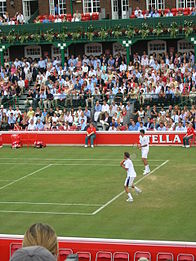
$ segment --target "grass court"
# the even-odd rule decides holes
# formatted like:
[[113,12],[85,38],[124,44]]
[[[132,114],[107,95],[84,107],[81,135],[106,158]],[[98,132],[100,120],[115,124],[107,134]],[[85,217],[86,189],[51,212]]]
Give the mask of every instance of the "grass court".
[[137,175],[136,182],[138,187],[142,189],[142,194],[137,195],[133,192],[134,202],[130,203],[126,202],[126,196],[122,189],[126,175],[118,163],[122,160],[124,150],[132,153],[133,147],[99,147],[86,149],[79,147],[48,147],[44,149],[24,148],[17,150],[13,150],[9,147],[5,147],[0,150],[0,234],[24,234],[25,230],[33,223],[38,222],[48,223],[54,227],[59,236],[134,239],[196,241],[196,188],[196,148],[185,149],[178,147],[151,147],[149,155],[151,173],[148,177],[142,175],[144,169],[139,150],[133,160]]

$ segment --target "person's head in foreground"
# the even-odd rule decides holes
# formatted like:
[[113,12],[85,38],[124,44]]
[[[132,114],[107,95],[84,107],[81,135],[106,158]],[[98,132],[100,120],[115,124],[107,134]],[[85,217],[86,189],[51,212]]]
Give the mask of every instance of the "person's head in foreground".
[[56,257],[58,254],[58,244],[57,237],[56,233],[53,228],[46,224],[38,223],[37,223],[30,226],[25,233],[23,241],[23,247],[36,246],[42,246],[49,250],[52,254],[52,255]]
[[56,261],[56,258],[52,255],[50,251],[49,252],[46,248],[39,246],[32,246],[28,247],[24,247],[19,249],[15,252],[14,253],[10,260],[11,261]]
[[130,158],[130,154],[128,152],[124,152],[124,158],[125,160],[129,158]]

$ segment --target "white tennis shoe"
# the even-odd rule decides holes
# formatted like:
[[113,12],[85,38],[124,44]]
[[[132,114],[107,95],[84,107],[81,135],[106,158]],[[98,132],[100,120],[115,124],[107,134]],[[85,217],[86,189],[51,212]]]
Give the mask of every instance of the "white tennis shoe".
[[125,201],[129,202],[133,202],[133,199],[131,198],[129,198]]

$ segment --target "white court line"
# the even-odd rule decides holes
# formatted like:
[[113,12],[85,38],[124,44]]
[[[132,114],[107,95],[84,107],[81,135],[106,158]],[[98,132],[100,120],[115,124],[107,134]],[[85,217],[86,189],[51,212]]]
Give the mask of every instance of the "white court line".
[[51,164],[48,165],[39,169],[24,176],[9,183],[1,187],[0,186],[0,190],[2,190],[7,187],[12,185],[24,179],[37,173],[51,166]]
[[[52,163],[49,165],[54,166],[97,166],[108,167],[106,166],[111,167],[118,167],[121,165],[117,164],[119,165],[109,164],[103,165],[99,163],[95,164],[85,164],[69,163]],[[19,163],[21,162],[12,163],[14,162],[7,163],[9,162],[5,163],[1,163],[0,161],[0,165],[22,165],[20,164],[24,165],[27,164],[27,162]],[[30,163],[28,161],[28,165],[46,165],[43,163],[41,164],[33,163],[34,162]],[[133,165],[137,167],[142,166],[143,166],[143,164],[139,164],[135,165],[137,164]],[[152,165],[151,163],[151,166],[160,166],[158,165]]]
[[9,164],[14,165],[21,165],[22,163],[22,165],[26,164],[31,165],[39,165],[37,166],[45,165],[45,163],[32,163],[34,162],[31,163],[27,162],[29,163],[25,162],[3,162],[1,163],[0,161],[0,165],[11,165]]
[[2,179],[0,179],[0,182],[10,182],[15,180]]
[[30,202],[12,201],[2,202],[4,201],[0,202],[0,206],[2,204],[13,204],[20,205],[18,204],[27,205],[47,205],[62,206],[88,206],[86,207],[90,206],[94,207],[98,206],[102,206],[102,204],[93,204],[77,203],[52,203],[48,202],[50,203],[46,202],[47,203],[40,202],[42,203],[38,202],[39,203]]
[[[118,194],[118,195],[114,197],[109,201],[102,206],[92,213],[92,215],[96,215],[98,213],[113,202],[123,194],[125,193],[124,190],[123,191]],[[147,175],[144,176],[134,183],[136,185],[144,179],[152,174],[163,166],[169,162],[169,160],[164,161],[161,165],[160,165],[154,169]]]
[[[105,159],[89,158],[80,159],[76,158],[68,158],[70,159],[66,158],[61,159],[57,158],[59,159],[51,158],[0,158],[0,160],[24,160],[26,161],[31,160],[29,161],[37,160],[44,161],[42,160],[51,161],[49,160],[56,161],[69,161],[73,160],[82,161],[91,161],[89,160],[98,161],[118,161],[116,160],[120,161],[122,160],[121,158],[111,159],[103,158]],[[162,159],[158,160],[149,160],[149,162],[157,161],[159,162],[164,160]],[[135,161],[142,161],[140,160],[132,160]]]
[[21,214],[19,213],[24,214],[42,214],[57,215],[77,215],[90,216],[94,215],[91,213],[83,213],[77,212],[79,213],[75,212],[50,212],[34,211],[21,211],[17,210],[19,211],[5,210],[0,210],[0,213],[17,213]]

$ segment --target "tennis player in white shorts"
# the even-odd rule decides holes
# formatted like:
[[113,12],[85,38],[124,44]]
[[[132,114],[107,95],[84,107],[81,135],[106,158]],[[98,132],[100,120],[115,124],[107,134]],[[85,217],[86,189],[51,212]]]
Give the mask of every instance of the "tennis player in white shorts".
[[147,136],[145,136],[145,132],[142,128],[140,131],[139,144],[138,146],[141,151],[142,156],[142,160],[144,164],[145,169],[143,175],[146,175],[150,173],[150,170],[149,165],[147,161],[147,159],[149,151],[149,140]]
[[127,152],[125,152],[124,155],[124,160],[120,162],[120,166],[127,172],[127,176],[125,180],[124,187],[126,194],[127,192],[128,197],[127,201],[130,202],[134,201],[133,200],[133,198],[130,192],[129,187],[135,189],[136,193],[140,193],[142,192],[141,189],[140,189],[134,185],[134,180],[136,176],[136,173],[132,162],[130,158],[130,154]]

